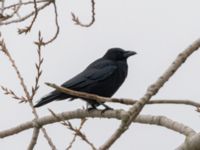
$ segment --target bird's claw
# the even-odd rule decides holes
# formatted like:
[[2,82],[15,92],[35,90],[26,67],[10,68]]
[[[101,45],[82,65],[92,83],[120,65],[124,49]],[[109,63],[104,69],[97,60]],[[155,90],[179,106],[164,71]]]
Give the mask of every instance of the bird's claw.
[[111,110],[115,110],[114,109],[110,107],[105,107],[101,112],[102,115],[105,111]]
[[99,110],[95,107],[90,107],[86,109],[88,112],[92,111],[93,110]]

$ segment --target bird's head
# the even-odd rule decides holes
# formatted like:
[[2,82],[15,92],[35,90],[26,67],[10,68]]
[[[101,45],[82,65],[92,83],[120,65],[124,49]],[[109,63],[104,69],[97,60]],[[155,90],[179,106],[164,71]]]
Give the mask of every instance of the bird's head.
[[120,48],[112,48],[110,49],[109,49],[103,57],[108,59],[115,60],[125,60],[129,57],[138,53],[134,52],[135,51],[127,51]]

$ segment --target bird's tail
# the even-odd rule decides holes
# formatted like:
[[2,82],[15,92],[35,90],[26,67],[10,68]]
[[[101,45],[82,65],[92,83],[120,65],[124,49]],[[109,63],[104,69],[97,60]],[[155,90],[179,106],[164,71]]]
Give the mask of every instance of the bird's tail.
[[33,106],[35,107],[39,107],[51,102],[55,100],[59,97],[60,93],[56,92],[58,91],[54,91],[45,96],[40,99],[36,105]]

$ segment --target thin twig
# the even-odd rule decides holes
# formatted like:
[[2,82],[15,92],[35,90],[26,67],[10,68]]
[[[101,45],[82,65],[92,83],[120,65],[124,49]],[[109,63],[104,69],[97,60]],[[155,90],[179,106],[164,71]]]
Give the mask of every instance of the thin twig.
[[49,40],[45,42],[42,43],[45,45],[46,45],[53,42],[57,37],[59,33],[60,29],[58,21],[58,17],[57,8],[55,0],[52,1],[54,8],[55,17],[56,31],[53,37]]
[[[33,101],[32,101],[36,91],[37,91],[38,87],[39,77],[41,76],[40,69],[41,65],[39,68],[39,65],[37,70],[39,70],[37,77],[36,75],[36,80],[37,80],[35,84],[35,88],[33,88],[32,93],[31,99],[32,98],[29,102],[31,109],[32,107],[32,112],[34,115],[36,120],[37,120],[38,120],[39,117],[37,113],[35,108],[33,106]],[[39,62],[42,64],[43,61],[42,60],[40,51],[41,51],[41,47],[43,44],[43,37],[42,39],[41,34],[39,30],[38,37],[38,41],[34,43],[38,46],[38,48]],[[56,148],[53,142],[52,141],[51,137],[47,134],[47,132],[45,128],[41,127],[41,129],[45,138],[47,141],[52,150],[56,150]],[[37,124],[39,123],[36,121]]]
[[[2,19],[1,17],[1,21],[5,21],[6,20],[12,18],[15,14],[18,15],[18,13],[22,5],[20,4],[22,4],[22,0],[19,0],[18,3],[19,4],[14,7],[13,8],[13,12],[11,14],[4,16],[3,20]],[[5,9],[4,8],[4,10],[5,10]]]
[[0,13],[3,17],[3,15],[5,8],[4,3],[6,2],[3,0],[1,0],[1,12]]
[[91,12],[92,16],[91,14],[92,18],[91,21],[87,24],[82,23],[77,16],[73,13],[71,13],[72,17],[72,19],[76,25],[78,25],[84,27],[89,27],[93,25],[95,21],[95,0],[91,0],[91,9],[92,7]]
[[52,115],[53,116],[54,116],[57,121],[61,122],[62,126],[63,125],[69,129],[74,132],[74,136],[68,147],[65,149],[69,150],[72,146],[72,145],[75,141],[76,137],[78,136],[89,145],[90,145],[90,146],[93,150],[97,150],[96,149],[93,143],[90,142],[84,133],[81,132],[81,128],[82,128],[86,120],[87,119],[83,118],[82,117],[80,125],[78,129],[74,128],[73,126],[69,121],[65,122],[66,121],[62,118],[58,116],[57,115],[57,114],[50,109],[48,109]]
[[[0,26],[3,25],[8,25],[9,24],[21,22],[27,19],[35,14],[35,11],[33,11],[28,14],[24,16],[19,19],[15,19],[7,21],[1,22],[0,21]],[[49,1],[48,2],[41,6],[37,8],[37,10],[38,12],[45,8],[53,2]]]
[[[34,1],[26,1],[28,2],[24,2],[18,3],[20,2],[13,4],[12,4],[8,6],[4,7],[4,10],[8,9],[12,9],[20,5],[25,5],[34,4]],[[39,3],[49,2],[49,0],[41,0],[39,1],[36,2]],[[3,9],[1,8],[0,8],[1,11]]]
[[22,96],[21,97],[16,95],[16,93],[14,91],[3,86],[1,86],[1,88],[4,92],[5,95],[10,95],[13,99],[20,100],[20,103],[26,101],[26,98]]
[[78,129],[74,128],[70,122],[68,120],[68,128],[72,131],[74,132],[74,137],[70,143],[66,150],[69,150],[72,146],[72,145],[76,138],[78,136],[89,145],[92,149],[93,150],[97,150],[93,143],[88,140],[87,136],[83,133],[82,134],[81,129],[86,120],[87,119],[82,119],[81,122],[80,127]]
[[[4,41],[2,39],[0,42],[0,47],[2,52],[7,56],[13,67],[16,72],[17,76],[20,81],[20,84],[22,87],[26,96],[26,100],[31,108],[32,110],[32,112],[35,118],[36,121],[39,117],[37,113],[35,107],[34,109],[33,104],[32,100],[34,99],[32,99],[34,95],[32,96],[30,96],[29,91],[28,93],[27,87],[24,82],[23,78],[20,73],[17,66],[16,65],[14,60],[11,56],[7,48],[6,49],[6,45]],[[50,147],[54,150],[56,150],[56,148],[51,139],[48,135],[45,129],[43,128],[41,128],[41,129],[43,133],[45,138],[49,144]],[[40,34],[40,31],[39,33],[39,38],[38,43],[41,44],[42,42],[42,38]]]
[[37,3],[36,0],[32,0],[34,1],[34,4],[35,14],[32,20],[30,25],[25,28],[21,29],[18,29],[18,33],[20,34],[25,33],[26,34],[31,31],[31,29],[33,25],[36,20],[38,13],[37,7]]
[[11,56],[6,46],[4,41],[2,40],[1,39],[0,44],[1,49],[8,58],[12,65],[12,66],[14,69],[16,73],[22,87],[26,96],[26,97],[27,102],[30,98],[30,95],[24,82],[24,80],[17,66],[16,65],[14,60]]
[[43,40],[41,36],[41,34],[39,31],[39,38],[38,42],[35,42],[36,46],[37,44],[38,50],[37,48],[38,59],[38,63],[35,64],[37,73],[36,74],[35,80],[35,84],[36,85],[32,86],[32,90],[31,99],[33,99],[36,93],[39,88],[39,80],[42,74],[42,72],[41,67],[44,59],[42,58],[41,51],[41,47],[43,44]]
[[[73,144],[75,143],[76,139],[76,138],[78,135],[79,134],[74,134],[73,138],[67,147],[66,150],[70,150],[71,149]],[[86,119],[84,118],[85,119],[81,119],[81,122],[79,126],[78,130],[80,133],[81,128],[82,129],[84,122],[85,124]],[[68,123],[70,123],[69,120]]]

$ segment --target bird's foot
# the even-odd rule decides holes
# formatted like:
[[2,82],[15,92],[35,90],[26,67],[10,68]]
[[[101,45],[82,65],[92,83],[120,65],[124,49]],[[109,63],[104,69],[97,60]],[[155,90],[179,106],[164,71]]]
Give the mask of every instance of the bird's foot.
[[91,105],[90,104],[88,108],[88,105],[86,110],[89,111],[87,112],[94,110],[99,110],[95,107],[97,106]]
[[91,107],[86,109],[88,112],[95,110],[99,110],[96,108]]
[[102,111],[101,113],[102,115],[105,111],[112,110],[114,109],[105,104],[101,104],[105,107]]
[[109,110],[113,110],[113,108],[106,108],[102,110],[101,113],[102,114],[107,111]]
[[[103,114],[105,111],[112,110],[114,109],[112,108],[107,105],[103,103],[99,104],[105,107],[104,108],[104,109],[101,110],[101,114]],[[95,105],[89,105],[91,106],[86,108],[88,109],[86,109],[88,112],[94,110],[100,110],[98,109],[97,108]]]

